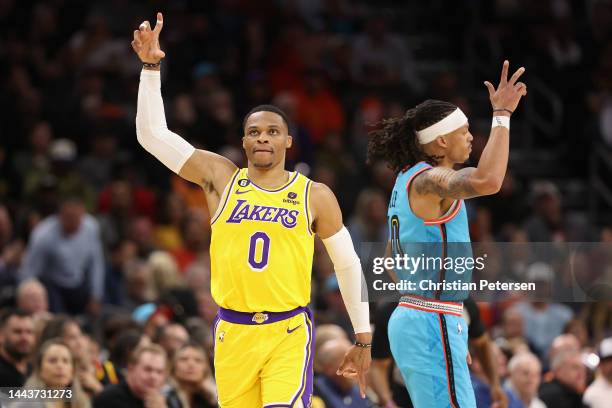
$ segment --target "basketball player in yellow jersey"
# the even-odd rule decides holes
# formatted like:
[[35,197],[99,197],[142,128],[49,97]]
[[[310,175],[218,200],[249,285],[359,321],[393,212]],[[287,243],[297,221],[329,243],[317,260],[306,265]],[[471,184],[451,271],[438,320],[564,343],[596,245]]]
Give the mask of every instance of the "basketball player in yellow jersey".
[[312,182],[303,175],[285,170],[285,154],[292,142],[285,113],[272,105],[255,107],[244,119],[243,147],[248,159],[248,169],[239,169],[229,160],[212,152],[194,149],[189,143],[167,128],[161,95],[160,62],[165,55],[160,49],[158,40],[164,18],[159,12],[154,30],[146,20],[135,32],[132,46],[143,64],[139,88],[136,124],[138,140],[144,148],[181,177],[198,184],[204,189],[212,216],[211,265],[211,285],[213,297],[221,308],[214,328],[215,344],[215,369],[220,407],[307,407],[311,405],[314,332],[312,313],[308,310],[314,234],[321,238],[333,262],[342,295],[355,332],[356,343],[346,354],[337,374],[358,379],[361,395],[365,397],[366,375],[370,362],[370,330],[368,304],[361,301],[361,266],[350,237],[342,222],[342,216],[335,196],[327,186]]

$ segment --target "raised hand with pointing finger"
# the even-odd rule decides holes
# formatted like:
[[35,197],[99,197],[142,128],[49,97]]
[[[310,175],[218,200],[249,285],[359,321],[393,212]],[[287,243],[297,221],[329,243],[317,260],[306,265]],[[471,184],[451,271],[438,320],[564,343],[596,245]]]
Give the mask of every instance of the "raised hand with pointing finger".
[[131,43],[133,49],[143,63],[152,64],[157,64],[165,57],[165,53],[161,50],[159,42],[159,35],[163,27],[163,17],[162,13],[158,12],[155,26],[152,30],[149,21],[145,21],[140,25],[138,30],[134,30],[133,36],[133,40]]
[[512,76],[508,81],[508,77],[509,61],[505,60],[503,64],[500,81],[496,90],[489,81],[485,81],[484,83],[488,90],[490,99],[493,109],[497,113],[498,111],[501,115],[508,116],[512,114],[518,105],[522,97],[527,95],[527,86],[522,82],[517,82],[520,77],[525,71],[525,67],[520,67]]

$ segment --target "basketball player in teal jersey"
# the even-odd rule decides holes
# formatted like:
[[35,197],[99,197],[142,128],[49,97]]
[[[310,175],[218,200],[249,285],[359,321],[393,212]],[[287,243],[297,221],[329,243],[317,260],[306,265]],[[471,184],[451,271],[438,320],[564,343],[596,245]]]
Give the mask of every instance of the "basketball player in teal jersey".
[[[408,252],[416,245],[440,246],[445,257],[454,246],[447,243],[461,243],[468,248],[470,240],[467,216],[463,199],[498,193],[503,181],[508,163],[510,117],[527,91],[526,85],[518,80],[525,70],[521,66],[508,81],[509,62],[505,60],[497,90],[490,82],[485,82],[493,109],[493,119],[490,137],[476,167],[454,168],[467,160],[471,151],[472,138],[467,118],[459,108],[448,102],[428,100],[407,111],[403,117],[383,121],[382,128],[372,133],[368,153],[369,158],[383,158],[398,173],[388,211],[391,253],[394,257]],[[476,403],[467,365],[467,327],[462,316],[462,302],[468,295],[467,291],[428,290],[405,293],[390,319],[388,328],[391,350],[404,379],[415,407],[475,407]],[[412,274],[396,269],[397,278],[404,280],[424,279],[438,283],[448,280],[455,271],[443,268],[435,270],[420,270]],[[497,394],[502,393],[498,383],[492,385],[499,388]]]

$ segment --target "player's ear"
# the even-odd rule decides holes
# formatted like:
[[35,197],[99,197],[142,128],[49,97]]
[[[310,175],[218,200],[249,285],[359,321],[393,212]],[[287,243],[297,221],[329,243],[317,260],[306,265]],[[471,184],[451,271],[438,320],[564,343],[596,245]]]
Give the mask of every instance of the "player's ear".
[[246,149],[245,142],[246,137],[244,136],[243,135],[241,139],[242,141],[242,146],[245,150]]
[[291,148],[292,144],[292,139],[293,139],[291,135],[288,135],[286,141],[286,148]]
[[436,138],[435,142],[439,147],[446,148],[448,147],[448,143],[446,137],[448,136],[444,135],[446,136],[440,136]]

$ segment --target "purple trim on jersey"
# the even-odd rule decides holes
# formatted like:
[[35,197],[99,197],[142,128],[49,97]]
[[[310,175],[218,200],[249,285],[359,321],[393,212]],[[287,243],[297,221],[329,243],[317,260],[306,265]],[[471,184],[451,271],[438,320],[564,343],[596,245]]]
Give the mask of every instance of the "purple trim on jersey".
[[[218,316],[223,320],[231,323],[248,325],[269,324],[288,319],[301,313],[310,310],[306,307],[297,307],[299,308],[284,312],[266,312],[256,313],[240,312],[223,308],[219,308]],[[253,319],[256,314],[262,314],[267,316],[267,319],[261,323],[257,323]]]
[[215,347],[217,339],[216,336],[216,331],[219,323],[221,319],[220,318],[218,314],[217,314],[214,319],[212,326],[213,344],[213,363],[214,361]]
[[238,169],[232,179],[229,185],[228,186],[227,194],[224,202],[223,205],[217,214],[215,218],[211,220],[211,225],[213,225],[216,220],[220,217],[231,195],[231,190],[233,187],[234,182],[241,170],[239,169]]
[[305,205],[305,211],[308,231],[312,236],[313,232],[311,228],[311,225],[309,213],[308,196],[309,188],[311,183],[310,179],[306,184],[304,197]]
[[314,326],[312,313],[309,309],[307,315],[308,324],[308,328],[310,335],[310,344],[308,345],[310,354],[305,374],[306,380],[304,391],[301,398],[304,407],[310,407],[310,403],[312,399],[313,389],[313,379],[314,373],[313,369],[314,351],[315,328]]
[[[250,183],[252,184],[259,189],[264,191],[267,192],[278,192],[284,189],[293,183],[297,178],[299,174],[296,170],[294,177],[288,182],[288,183],[281,187],[277,189],[273,190],[269,190],[261,187],[256,184],[249,178]],[[248,173],[247,176],[248,178]]]
[[309,407],[309,402],[310,402],[313,390],[313,370],[314,338],[314,326],[312,323],[312,312],[307,308],[306,315],[306,324],[308,336],[308,341],[305,348],[306,356],[303,366],[303,370],[301,380],[300,387],[297,393],[296,393],[289,406],[293,407],[300,396],[304,407]]

